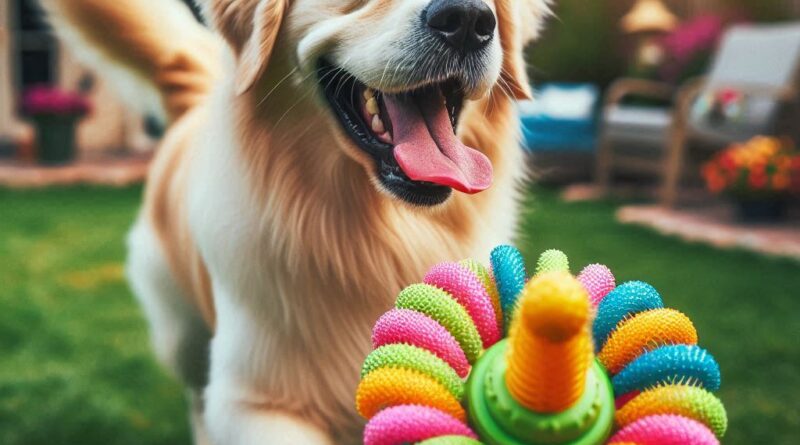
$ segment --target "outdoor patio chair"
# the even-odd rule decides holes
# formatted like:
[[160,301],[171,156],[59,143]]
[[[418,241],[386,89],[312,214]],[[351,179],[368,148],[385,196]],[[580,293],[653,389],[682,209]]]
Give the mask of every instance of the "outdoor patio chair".
[[[607,95],[602,118],[602,130],[595,177],[601,190],[608,191],[613,173],[626,170],[641,174],[649,174],[660,181],[660,202],[670,207],[676,202],[689,150],[703,148],[717,150],[733,143],[747,140],[756,135],[796,135],[800,124],[798,101],[800,80],[800,23],[735,26],[726,32],[708,75],[688,82],[679,88],[657,82],[634,79],[622,79],[613,84]],[[727,119],[701,111],[700,103],[726,91],[731,91],[742,100],[736,104],[739,113],[735,118]],[[625,99],[636,96],[663,100],[671,103],[671,107],[650,107],[624,104]],[[706,151],[706,159],[712,154]]]

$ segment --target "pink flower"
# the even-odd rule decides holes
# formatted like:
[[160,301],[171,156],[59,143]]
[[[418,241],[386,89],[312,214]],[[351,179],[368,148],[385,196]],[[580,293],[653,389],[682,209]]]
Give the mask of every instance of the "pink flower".
[[702,15],[681,25],[671,33],[662,39],[661,44],[669,62],[663,65],[661,75],[669,81],[676,81],[680,76],[682,72],[703,54],[710,54],[716,47],[723,33],[725,25],[721,17],[714,15]]
[[32,87],[25,91],[22,102],[22,108],[25,113],[31,115],[85,115],[91,111],[91,106],[87,99],[83,96],[78,94],[47,86],[40,85]]
[[724,25],[722,18],[715,15],[702,15],[681,25],[669,35],[662,40],[662,44],[667,53],[680,63],[684,63],[688,62],[698,53],[702,51],[709,51],[714,49],[723,33]]

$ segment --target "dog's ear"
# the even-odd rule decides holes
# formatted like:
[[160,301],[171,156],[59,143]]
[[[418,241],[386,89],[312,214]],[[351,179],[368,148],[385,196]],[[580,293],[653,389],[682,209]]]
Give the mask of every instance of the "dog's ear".
[[230,45],[237,57],[236,90],[237,94],[241,94],[249,90],[265,70],[280,30],[289,0],[198,0],[206,20],[214,26]]
[[520,34],[523,45],[527,45],[538,38],[548,18],[554,15],[551,8],[552,0],[518,0],[518,17],[517,24],[521,27]]
[[238,64],[236,76],[236,94],[242,94],[249,90],[263,73],[267,66],[280,30],[286,10],[288,0],[261,0],[255,10],[253,20],[253,30],[238,55]]
[[503,87],[517,99],[530,99],[532,95],[525,66],[523,51],[525,45],[535,38],[538,33],[539,26],[549,11],[547,5],[550,0],[495,0],[498,23],[498,27],[503,53],[502,77]]

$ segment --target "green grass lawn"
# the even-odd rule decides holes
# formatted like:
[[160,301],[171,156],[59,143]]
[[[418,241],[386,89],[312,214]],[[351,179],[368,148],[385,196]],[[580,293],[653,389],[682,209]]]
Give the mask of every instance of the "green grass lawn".
[[[123,279],[124,236],[133,219],[141,191],[137,188],[120,190],[76,188],[27,192],[0,190],[0,432],[1,445],[74,444],[189,444],[182,390],[155,364],[148,343],[145,323]],[[559,247],[570,255],[574,269],[598,260],[610,265],[620,280],[643,279],[660,289],[668,305],[688,313],[699,329],[701,344],[715,354],[723,369],[722,397],[729,411],[730,426],[726,444],[795,444],[800,426],[800,264],[765,258],[742,252],[721,252],[702,246],[685,244],[644,230],[615,224],[612,203],[566,204],[558,201],[554,192],[538,189],[529,200],[520,243],[530,261],[543,249]]]

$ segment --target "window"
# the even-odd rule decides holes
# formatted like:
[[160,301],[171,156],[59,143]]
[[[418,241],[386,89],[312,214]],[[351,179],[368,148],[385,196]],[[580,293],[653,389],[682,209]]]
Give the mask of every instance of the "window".
[[15,46],[12,50],[12,66],[14,66],[13,81],[17,92],[22,92],[29,86],[43,83],[52,84],[57,81],[58,65],[58,46],[44,18],[43,13],[34,0],[12,0],[10,17],[11,23],[10,27],[14,35]]

